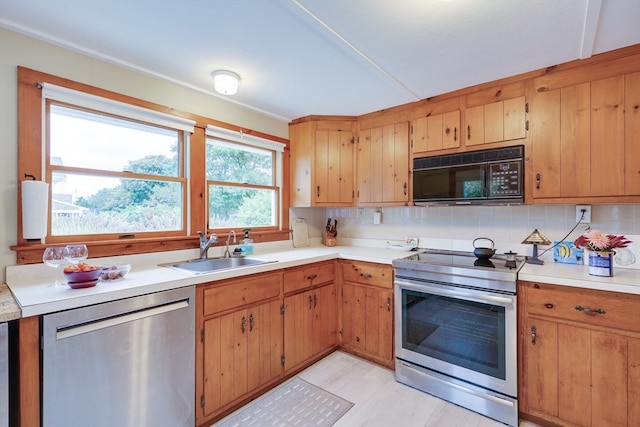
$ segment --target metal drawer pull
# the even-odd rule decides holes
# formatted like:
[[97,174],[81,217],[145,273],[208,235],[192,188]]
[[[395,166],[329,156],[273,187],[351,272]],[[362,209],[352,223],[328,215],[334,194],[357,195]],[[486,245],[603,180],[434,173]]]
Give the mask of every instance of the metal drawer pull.
[[387,310],[390,311],[391,311],[391,299],[389,296],[387,299]]
[[574,307],[576,310],[589,314],[598,314],[603,315],[607,312],[605,310],[601,308],[595,309],[591,309],[587,307],[583,307],[579,305],[578,305]]
[[317,276],[316,274],[312,274],[314,275],[310,275],[306,277],[306,280],[312,281],[313,280],[318,277]]
[[369,279],[373,277],[371,274],[367,273],[360,273],[360,276],[365,279]]
[[535,325],[534,325],[530,327],[531,333],[531,341],[534,345],[536,343],[537,335],[537,329]]

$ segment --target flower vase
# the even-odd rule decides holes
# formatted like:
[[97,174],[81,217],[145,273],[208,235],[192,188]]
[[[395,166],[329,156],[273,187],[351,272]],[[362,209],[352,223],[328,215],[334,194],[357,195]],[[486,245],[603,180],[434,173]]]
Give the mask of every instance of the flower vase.
[[610,251],[589,251],[588,258],[588,273],[595,276],[612,277],[613,275],[613,260],[614,252]]

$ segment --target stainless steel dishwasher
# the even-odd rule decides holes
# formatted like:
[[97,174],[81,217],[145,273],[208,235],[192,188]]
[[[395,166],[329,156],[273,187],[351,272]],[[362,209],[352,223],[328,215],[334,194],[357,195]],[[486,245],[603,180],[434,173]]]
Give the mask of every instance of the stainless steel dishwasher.
[[121,427],[163,426],[174,427],[194,425],[195,379],[195,287],[187,287],[65,311],[43,316],[43,375],[42,418],[44,427],[84,427],[88,426]]

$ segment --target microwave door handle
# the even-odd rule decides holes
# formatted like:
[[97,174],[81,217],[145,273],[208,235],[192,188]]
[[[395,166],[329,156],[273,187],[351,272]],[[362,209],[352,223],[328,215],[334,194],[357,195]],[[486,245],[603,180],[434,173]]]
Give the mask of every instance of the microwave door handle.
[[483,193],[484,198],[488,198],[489,196],[489,187],[490,183],[488,181],[488,171],[489,165],[485,165],[481,168],[482,180],[483,184],[484,182],[483,189]]

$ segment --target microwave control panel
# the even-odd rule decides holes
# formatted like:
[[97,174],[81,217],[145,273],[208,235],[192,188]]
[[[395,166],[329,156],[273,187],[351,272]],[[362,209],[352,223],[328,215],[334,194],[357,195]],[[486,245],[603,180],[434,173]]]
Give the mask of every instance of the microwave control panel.
[[506,197],[521,196],[522,194],[521,182],[522,162],[518,161],[510,161],[506,162],[489,163],[489,197]]

